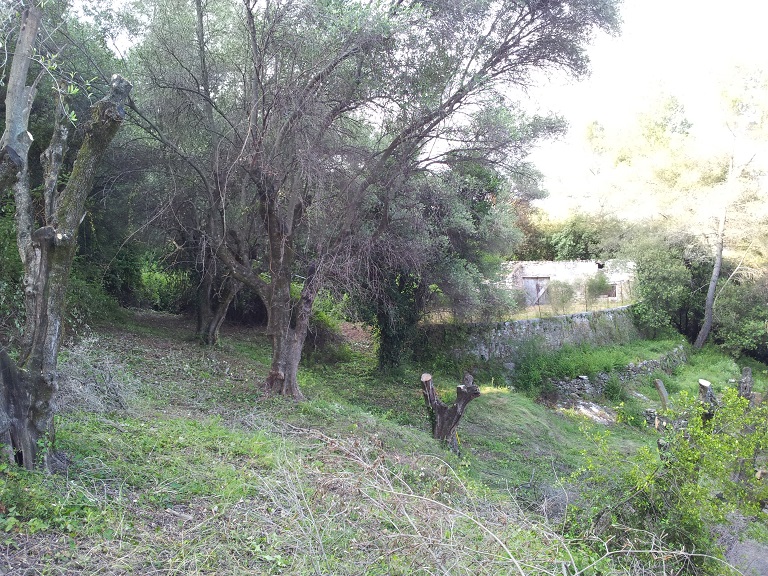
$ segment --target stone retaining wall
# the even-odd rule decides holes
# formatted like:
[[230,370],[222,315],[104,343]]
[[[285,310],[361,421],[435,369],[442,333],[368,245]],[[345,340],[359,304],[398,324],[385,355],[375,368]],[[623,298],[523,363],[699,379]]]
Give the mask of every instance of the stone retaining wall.
[[[672,372],[675,368],[687,362],[687,356],[684,348],[681,344],[659,359],[642,361],[636,364],[630,364],[625,368],[615,372],[621,382],[626,382],[650,375],[656,371]],[[610,374],[602,373],[594,377],[580,376],[574,379],[554,381],[553,384],[561,398],[569,400],[594,399],[602,395],[606,384],[610,378]]]
[[629,306],[608,310],[603,310],[550,318],[512,321],[493,324],[476,324],[469,327],[467,343],[455,351],[459,354],[463,353],[473,355],[483,360],[499,360],[505,362],[514,362],[521,347],[527,342],[535,341],[540,348],[554,350],[566,344],[573,345],[585,344],[600,345],[621,344],[637,339],[640,335],[633,323]]

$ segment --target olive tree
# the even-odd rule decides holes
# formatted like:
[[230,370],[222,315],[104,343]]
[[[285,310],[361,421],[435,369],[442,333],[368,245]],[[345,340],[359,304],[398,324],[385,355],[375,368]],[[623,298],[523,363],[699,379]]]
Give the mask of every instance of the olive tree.
[[24,302],[26,315],[18,363],[12,361],[5,351],[0,351],[0,438],[9,459],[30,469],[40,466],[50,467],[54,434],[52,401],[56,390],[57,357],[63,333],[63,316],[67,283],[77,244],[77,230],[84,216],[84,203],[93,183],[97,166],[123,120],[123,105],[131,88],[131,84],[118,76],[113,77],[110,94],[91,106],[88,117],[79,124],[83,139],[65,184],[61,184],[60,175],[73,116],[59,102],[50,141],[41,158],[44,171],[42,207],[37,203],[31,192],[28,154],[33,138],[29,131],[30,116],[38,89],[49,69],[31,66],[38,59],[44,62],[52,57],[37,40],[44,21],[42,2],[36,1],[27,5],[17,4],[19,27],[7,81],[4,131],[0,143],[0,180],[4,188],[13,188],[16,211],[17,244],[23,267]]
[[[615,1],[606,0],[495,2],[484,0],[382,3],[242,0],[239,4],[173,0],[158,0],[159,7],[193,8],[200,17],[168,35],[168,19],[151,22],[146,39],[147,86],[165,100],[136,105],[145,126],[191,166],[200,195],[192,203],[208,213],[202,236],[234,278],[256,292],[266,304],[273,352],[266,390],[301,398],[296,374],[315,298],[323,286],[348,286],[364,280],[375,267],[373,255],[387,254],[390,263],[407,265],[418,254],[394,233],[398,225],[419,226],[426,207],[417,193],[422,177],[464,163],[503,166],[506,158],[521,159],[519,147],[530,141],[519,132],[530,128],[515,122],[505,95],[510,86],[526,86],[535,70],[558,68],[578,75],[587,72],[586,45],[596,28],[615,30],[617,17]],[[228,60],[216,56],[235,45]],[[205,133],[207,118],[213,118],[213,131]]]

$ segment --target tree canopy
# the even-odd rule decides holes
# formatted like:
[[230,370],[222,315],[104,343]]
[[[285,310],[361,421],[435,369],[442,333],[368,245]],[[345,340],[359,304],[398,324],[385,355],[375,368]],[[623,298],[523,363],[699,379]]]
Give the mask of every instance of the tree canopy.
[[[331,285],[355,292],[360,286],[384,293],[379,270],[404,271],[418,278],[439,243],[433,220],[456,230],[474,225],[486,241],[499,237],[476,218],[483,200],[448,201],[446,194],[462,194],[462,186],[435,185],[445,174],[479,166],[510,173],[518,183],[536,176],[524,160],[533,143],[562,129],[559,119],[527,115],[505,96],[508,87],[526,85],[534,71],[559,68],[580,76],[589,69],[584,47],[596,29],[616,30],[617,14],[614,2],[462,2],[361,4],[356,2],[216,2],[165,0],[130,7],[131,14],[143,14],[135,30],[139,40],[129,53],[137,86],[134,119],[161,146],[175,180],[174,218],[178,229],[177,241],[205,271],[221,267],[235,280],[246,285],[266,303],[273,342],[273,364],[267,386],[273,391],[299,397],[296,372],[314,300],[322,287]],[[301,285],[300,297],[291,297],[291,284]],[[452,207],[447,219],[436,207]]]

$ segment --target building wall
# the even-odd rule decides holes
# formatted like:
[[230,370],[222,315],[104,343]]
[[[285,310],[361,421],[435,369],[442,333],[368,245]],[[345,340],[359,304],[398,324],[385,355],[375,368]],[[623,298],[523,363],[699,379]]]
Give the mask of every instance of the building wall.
[[631,282],[634,276],[634,263],[629,262],[607,261],[601,269],[597,261],[521,261],[507,263],[507,273],[502,282],[509,289],[522,289],[526,294],[526,301],[529,306],[540,304],[549,304],[546,289],[549,282],[554,281],[569,283],[575,288],[576,298],[582,297],[586,280],[593,277],[601,270],[608,279],[609,283],[615,286],[615,300],[622,300],[629,299],[631,292]]

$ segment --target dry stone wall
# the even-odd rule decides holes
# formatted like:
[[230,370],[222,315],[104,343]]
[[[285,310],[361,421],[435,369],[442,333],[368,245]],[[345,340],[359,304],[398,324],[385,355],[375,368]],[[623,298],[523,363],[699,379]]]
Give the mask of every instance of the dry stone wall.
[[[658,359],[648,360],[630,364],[626,367],[615,372],[615,376],[622,382],[629,382],[640,378],[647,377],[655,372],[660,371],[670,373],[677,367],[687,363],[686,349],[680,345]],[[568,380],[558,380],[552,382],[560,398],[568,400],[595,399],[601,396],[611,375],[606,373],[601,373],[591,377],[584,375]]]
[[466,348],[455,352],[471,354],[483,360],[499,360],[503,362],[514,362],[520,349],[528,342],[535,341],[540,348],[555,350],[566,344],[573,345],[585,344],[600,345],[621,344],[637,339],[640,335],[633,323],[629,306],[608,310],[603,310],[550,318],[513,321],[485,325],[479,324],[474,325],[467,340]]

